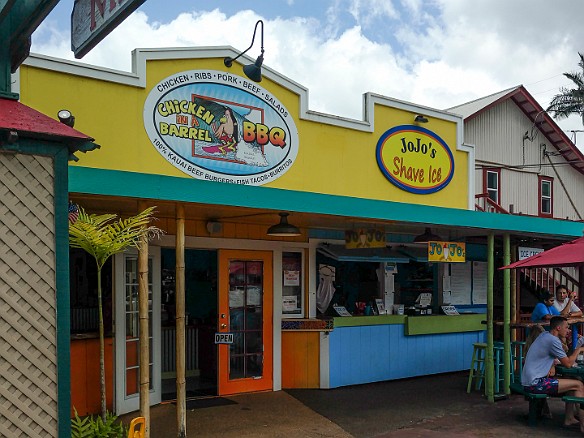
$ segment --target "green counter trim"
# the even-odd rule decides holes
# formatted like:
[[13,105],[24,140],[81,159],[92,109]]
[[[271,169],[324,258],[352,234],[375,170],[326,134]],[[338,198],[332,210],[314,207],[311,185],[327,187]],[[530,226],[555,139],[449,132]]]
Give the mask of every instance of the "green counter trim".
[[420,222],[436,224],[454,227],[458,226],[515,232],[527,232],[561,236],[578,237],[582,235],[582,223],[534,217],[481,212],[468,210],[384,201],[271,188],[212,182],[186,178],[99,169],[77,166],[69,166],[69,192],[162,200],[203,203],[215,205],[226,205],[311,213],[408,222]]
[[70,420],[71,406],[70,392],[71,388],[70,361],[70,308],[69,245],[68,194],[67,190],[68,184],[68,166],[69,152],[67,148],[63,148],[54,156],[55,174],[55,197],[54,201],[56,232],[56,258],[57,318],[57,352],[58,374],[58,395],[59,437],[71,436]]
[[380,325],[405,324],[406,320],[406,316],[402,315],[381,315],[377,316],[363,316],[341,317],[334,317],[334,328],[343,327],[365,326]]
[[487,326],[481,322],[487,319],[485,314],[472,314],[468,315],[455,315],[451,316],[445,315],[421,316],[408,316],[405,331],[405,335],[437,334],[479,331],[485,331]]

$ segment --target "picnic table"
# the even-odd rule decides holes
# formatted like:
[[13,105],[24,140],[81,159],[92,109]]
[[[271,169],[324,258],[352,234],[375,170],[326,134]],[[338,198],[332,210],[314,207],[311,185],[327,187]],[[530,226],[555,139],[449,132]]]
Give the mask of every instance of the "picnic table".
[[[530,329],[535,326],[542,326],[544,327],[549,326],[549,321],[536,322],[526,321],[519,321],[515,322],[511,322],[509,325],[511,329]],[[579,325],[584,324],[584,317],[577,317],[575,318],[567,318],[569,325]],[[572,345],[576,345],[578,338],[578,330],[572,330]],[[493,321],[495,325],[501,326],[505,325],[503,321],[497,320],[499,321]],[[581,329],[579,333],[582,333]]]

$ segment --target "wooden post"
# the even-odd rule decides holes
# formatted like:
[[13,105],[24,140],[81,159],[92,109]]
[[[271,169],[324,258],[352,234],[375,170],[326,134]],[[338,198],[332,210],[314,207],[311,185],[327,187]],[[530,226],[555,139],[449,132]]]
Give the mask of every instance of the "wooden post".
[[[503,303],[504,307],[503,324],[504,358],[504,375],[503,388],[505,394],[510,394],[511,353],[510,327],[511,299],[510,270],[506,268],[503,272]],[[503,265],[506,266],[510,264],[510,237],[509,233],[505,233],[503,241],[504,245],[504,256]]]
[[494,273],[494,235],[491,231],[488,236],[488,247],[487,252],[488,262],[487,271],[488,269],[487,282],[487,346],[485,366],[485,391],[489,402],[494,402],[494,375],[493,340],[493,295]]
[[140,365],[139,369],[140,379],[140,410],[141,414],[145,419],[145,438],[149,438],[150,426],[150,402],[149,398],[150,388],[150,376],[149,367],[150,361],[149,338],[149,296],[148,273],[148,241],[147,236],[143,236],[140,244],[138,260],[139,316],[139,329]]
[[186,361],[185,334],[185,257],[184,253],[185,245],[185,214],[183,204],[177,205],[176,222],[176,257],[175,280],[176,330],[176,360],[177,424],[177,438],[186,438],[186,389],[185,366]]
[[[519,271],[514,268],[510,274],[510,286],[511,296],[510,311],[511,323],[516,323],[518,319],[518,313],[519,315],[518,306],[519,282],[517,281],[518,277],[517,272]],[[511,263],[515,262],[516,260],[515,254],[517,254],[517,245],[512,245],[510,257]],[[511,341],[517,341],[516,330],[511,331]]]

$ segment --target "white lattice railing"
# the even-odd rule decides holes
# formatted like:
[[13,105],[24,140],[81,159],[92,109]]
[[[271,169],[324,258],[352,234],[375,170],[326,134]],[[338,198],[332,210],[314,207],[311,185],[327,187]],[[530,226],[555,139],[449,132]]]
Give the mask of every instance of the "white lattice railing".
[[[163,327],[161,331],[161,361],[162,373],[172,373],[176,371],[176,332],[175,327]],[[186,371],[199,370],[198,349],[198,329],[194,327],[186,327],[185,339],[186,355]]]

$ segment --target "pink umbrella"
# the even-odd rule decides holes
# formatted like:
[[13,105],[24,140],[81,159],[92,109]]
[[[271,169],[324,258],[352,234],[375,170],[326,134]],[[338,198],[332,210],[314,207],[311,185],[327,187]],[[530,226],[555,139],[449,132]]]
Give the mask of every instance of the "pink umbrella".
[[505,269],[529,267],[558,267],[579,266],[584,265],[584,237],[580,237],[572,241],[564,243],[558,246],[503,267],[499,269]]

